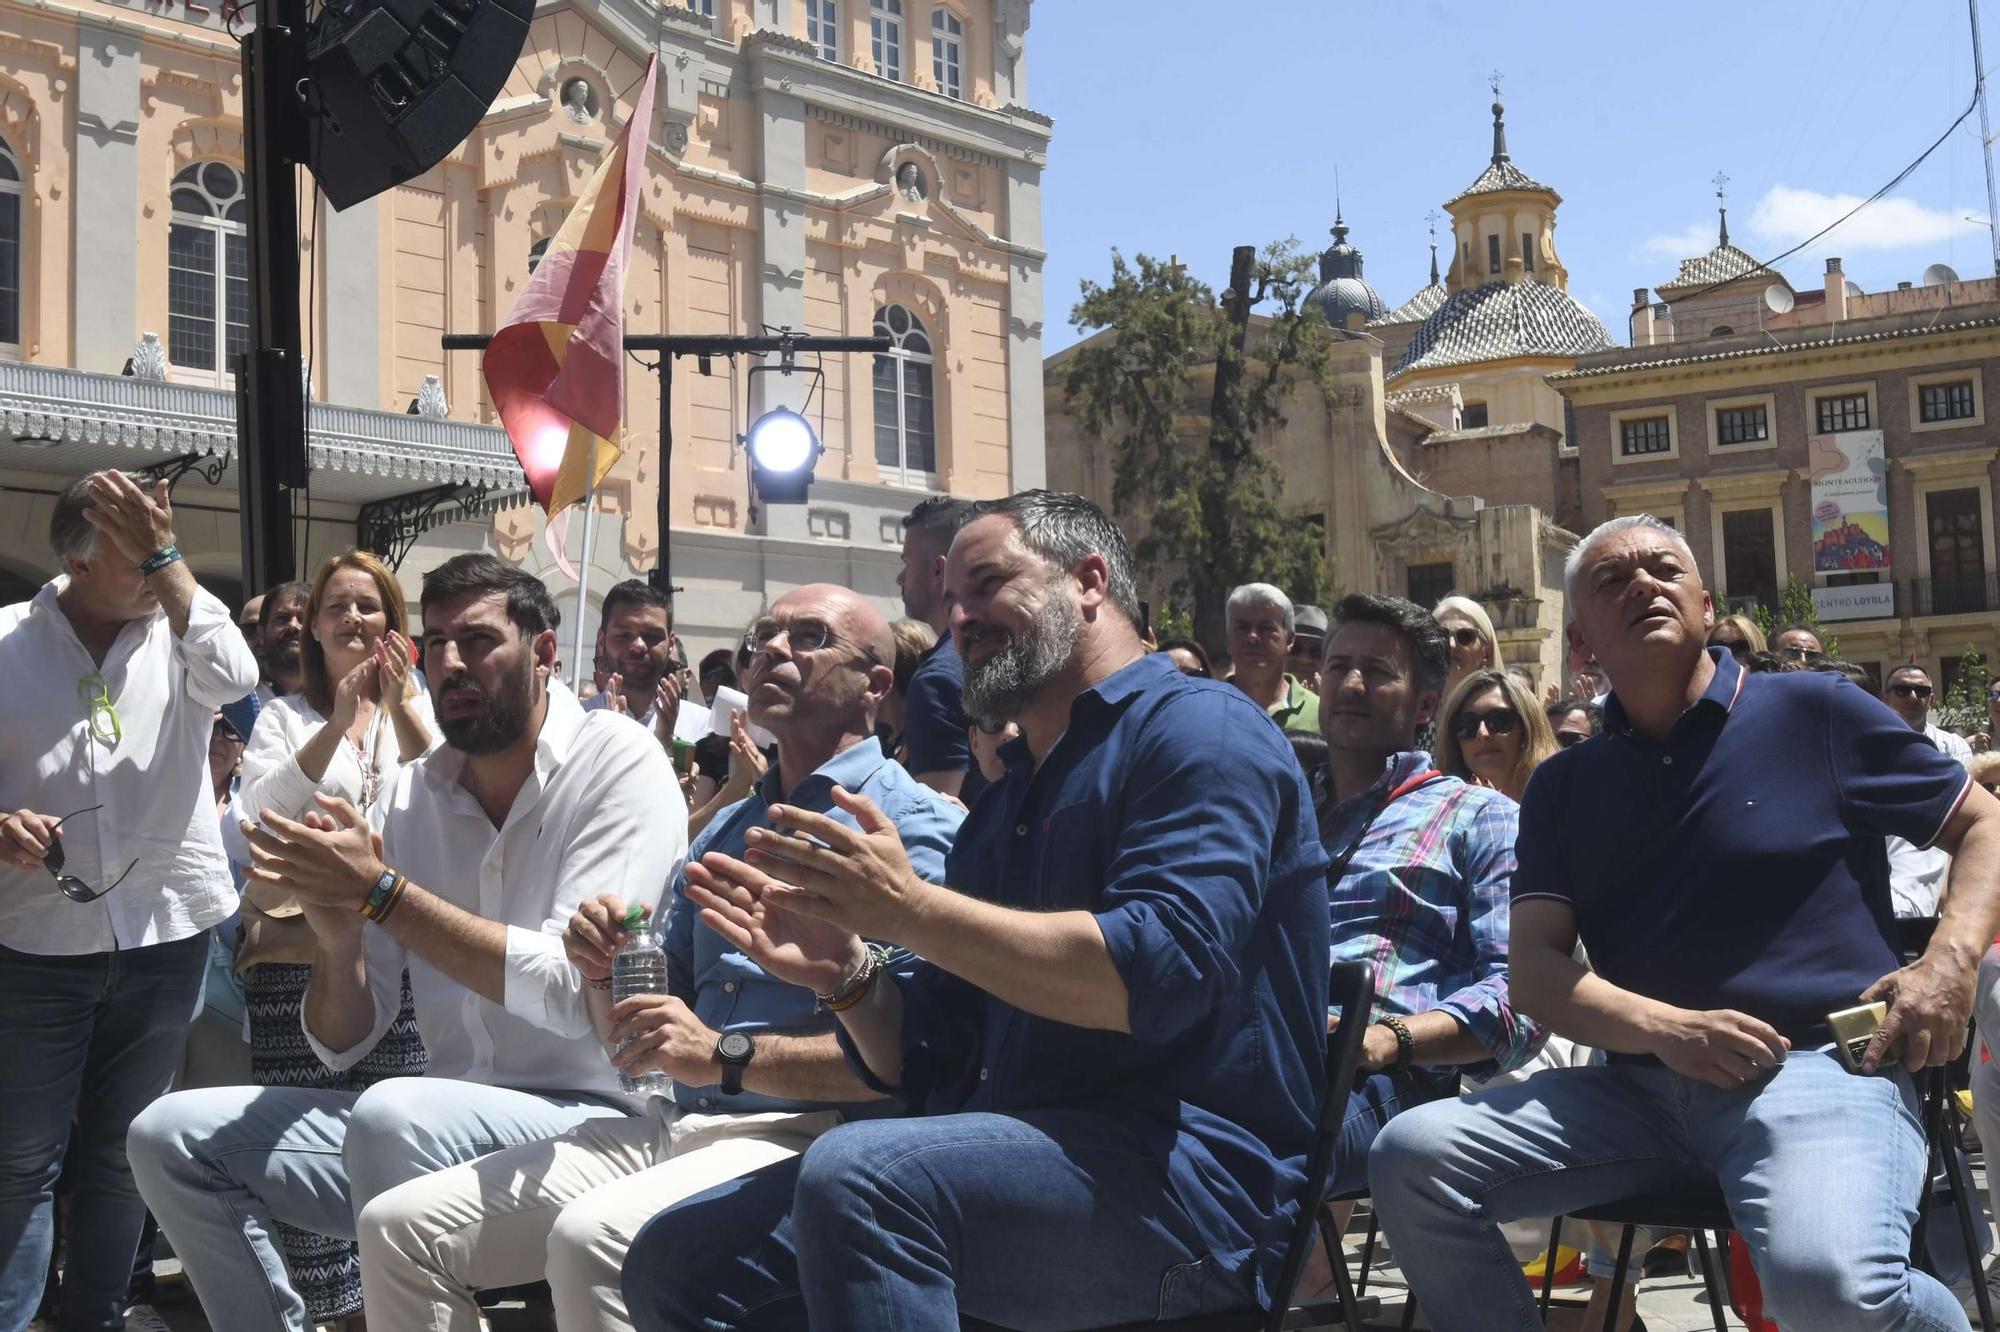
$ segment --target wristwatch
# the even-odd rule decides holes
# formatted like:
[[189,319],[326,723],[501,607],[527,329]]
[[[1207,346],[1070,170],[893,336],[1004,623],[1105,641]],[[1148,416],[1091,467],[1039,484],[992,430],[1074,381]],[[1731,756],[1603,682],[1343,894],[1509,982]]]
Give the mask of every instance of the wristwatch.
[[734,1095],[742,1092],[744,1071],[753,1056],[755,1048],[754,1040],[747,1032],[732,1030],[722,1034],[716,1045],[716,1057],[721,1065],[720,1090],[725,1094]]

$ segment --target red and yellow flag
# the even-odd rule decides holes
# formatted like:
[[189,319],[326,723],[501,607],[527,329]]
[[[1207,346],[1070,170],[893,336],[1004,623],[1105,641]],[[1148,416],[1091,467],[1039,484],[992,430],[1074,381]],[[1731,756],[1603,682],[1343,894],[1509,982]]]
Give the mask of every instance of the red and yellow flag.
[[547,249],[485,351],[481,366],[496,407],[537,502],[550,514],[582,499],[618,460],[623,414],[623,288],[639,201],[654,98],[656,56],[648,64],[631,117]]

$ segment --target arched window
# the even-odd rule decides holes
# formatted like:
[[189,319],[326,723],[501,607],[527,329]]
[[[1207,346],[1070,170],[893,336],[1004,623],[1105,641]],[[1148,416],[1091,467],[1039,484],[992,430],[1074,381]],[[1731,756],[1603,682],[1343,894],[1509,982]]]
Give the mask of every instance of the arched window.
[[214,161],[191,164],[174,177],[172,194],[172,218],[169,241],[169,360],[175,366],[221,374],[233,371],[236,356],[248,349],[250,304],[246,231],[248,205],[242,173],[230,164]]
[[936,473],[932,342],[919,319],[901,305],[888,305],[876,313],[873,334],[891,339],[889,351],[875,355],[873,389],[877,463],[885,481],[927,485]]
[[528,254],[527,267],[530,276],[534,273],[551,242],[552,237],[546,237],[532,244]]
[[22,174],[18,160],[4,139],[0,139],[0,345],[17,346],[20,340],[20,256],[22,244]]
[[963,100],[963,22],[953,13],[940,5],[932,14],[932,47],[934,78],[939,92],[954,99]]
[[880,76],[898,82],[903,81],[903,0],[870,0],[871,42],[871,57]]

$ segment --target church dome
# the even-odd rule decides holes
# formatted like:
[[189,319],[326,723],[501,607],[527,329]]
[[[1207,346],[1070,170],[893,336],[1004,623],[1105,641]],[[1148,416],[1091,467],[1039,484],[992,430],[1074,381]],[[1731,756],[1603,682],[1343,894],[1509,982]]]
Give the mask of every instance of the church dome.
[[1600,320],[1564,290],[1531,280],[1514,282],[1496,281],[1454,293],[1419,326],[1393,374],[1523,357],[1572,358],[1613,348],[1614,344]]
[[1336,328],[1346,329],[1350,314],[1359,313],[1363,323],[1381,318],[1388,309],[1375,289],[1362,279],[1363,255],[1346,240],[1348,229],[1338,213],[1332,232],[1336,242],[1320,256],[1320,283],[1307,298],[1308,304],[1319,309],[1329,324]]

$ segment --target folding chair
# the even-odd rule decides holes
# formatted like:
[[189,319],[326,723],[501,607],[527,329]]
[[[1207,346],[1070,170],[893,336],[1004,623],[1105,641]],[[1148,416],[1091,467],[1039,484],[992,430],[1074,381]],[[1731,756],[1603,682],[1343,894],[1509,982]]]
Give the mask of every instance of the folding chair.
[[[1332,1174],[1334,1153],[1356,1077],[1367,1022],[1345,1021],[1328,1040],[1326,1077],[1304,1193],[1293,1224],[1272,1309],[1252,1308],[1099,1328],[1093,1332],[1272,1332],[1339,1325],[1351,1332],[1362,1332],[1363,1320],[1379,1310],[1380,1300],[1355,1296],[1339,1246],[1329,1252],[1337,1299],[1296,1305],[1292,1299],[1318,1234],[1318,1221]],[[1329,990],[1330,1002],[1344,1014],[1368,1014],[1372,1008],[1374,984],[1372,967],[1360,962],[1334,963]],[[1005,1332],[993,1325],[964,1317],[960,1326],[970,1332]]]

